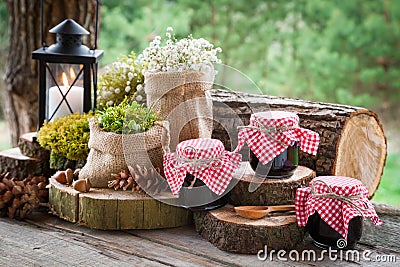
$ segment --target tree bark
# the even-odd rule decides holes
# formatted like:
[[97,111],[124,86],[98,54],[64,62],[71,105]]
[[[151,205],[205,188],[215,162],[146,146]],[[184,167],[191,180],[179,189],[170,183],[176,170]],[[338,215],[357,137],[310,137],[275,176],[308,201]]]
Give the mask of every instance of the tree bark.
[[[9,34],[10,32],[8,60],[5,76],[6,93],[4,99],[4,111],[6,119],[11,130],[11,139],[14,146],[17,145],[19,136],[24,133],[35,131],[37,126],[38,114],[38,71],[37,62],[32,59],[31,53],[42,46],[41,41],[40,28],[40,0],[6,0],[7,7],[9,15]],[[55,36],[47,31],[68,17],[73,19],[91,32],[90,37],[90,45],[87,39],[83,41],[90,47],[94,45],[95,14],[96,0],[90,0],[83,1],[79,0],[48,0],[44,2],[44,27],[46,44],[50,45],[55,42]]]
[[294,202],[297,188],[308,186],[310,181],[315,177],[315,172],[308,168],[303,166],[298,166],[293,175],[283,179],[261,179],[256,177],[253,171],[248,163],[242,163],[242,167],[245,172],[238,171],[239,175],[232,178],[240,180],[230,192],[230,197],[231,201],[230,203],[236,206],[249,205],[255,205],[262,206],[275,205],[294,204]]
[[[233,144],[237,144],[237,126],[248,124],[252,113],[256,112],[274,110],[282,110],[296,113],[300,119],[300,126],[317,132],[321,138],[317,155],[313,156],[300,151],[299,156],[299,165],[305,166],[316,171],[317,176],[329,175],[346,176],[358,179],[365,184],[369,191],[369,197],[372,198],[379,185],[385,163],[387,148],[386,140],[382,126],[376,114],[364,108],[344,105],[316,102],[272,96],[212,90],[214,120],[218,122],[214,125],[213,137],[221,140],[228,149],[235,148]],[[242,150],[244,161],[248,156],[248,146]]]
[[68,221],[75,222],[90,228],[105,230],[142,229],[153,229],[170,228],[184,226],[192,223],[192,215],[190,211],[181,207],[169,205],[148,196],[142,193],[102,188],[91,188],[89,193],[81,193],[73,189],[69,186],[58,183],[54,178],[50,178],[49,200],[50,208],[53,214]]

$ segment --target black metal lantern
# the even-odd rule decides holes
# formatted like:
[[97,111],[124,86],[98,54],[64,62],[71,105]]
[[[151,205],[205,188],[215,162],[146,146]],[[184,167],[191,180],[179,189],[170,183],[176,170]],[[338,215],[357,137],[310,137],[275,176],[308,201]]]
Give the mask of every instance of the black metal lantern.
[[43,0],[41,2],[41,24],[42,48],[35,50],[32,54],[32,58],[39,61],[39,128],[43,125],[44,121],[51,121],[55,118],[65,116],[77,112],[87,112],[96,107],[97,77],[98,62],[103,55],[104,51],[100,50],[96,50],[98,22],[98,7],[99,3],[97,0],[96,17],[95,48],[91,49],[82,44],[82,35],[86,35],[90,33],[72,19],[66,19],[48,32],[56,34],[56,43],[48,47],[44,41],[43,27]]

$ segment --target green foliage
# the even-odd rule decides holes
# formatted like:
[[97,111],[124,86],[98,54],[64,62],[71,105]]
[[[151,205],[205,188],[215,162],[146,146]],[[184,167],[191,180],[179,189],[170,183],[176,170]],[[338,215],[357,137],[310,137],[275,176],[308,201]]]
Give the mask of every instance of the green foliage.
[[[180,39],[192,33],[195,38],[203,37],[222,49],[221,59],[225,64],[242,71],[252,79],[264,93],[283,96],[372,107],[383,104],[395,106],[400,98],[400,51],[397,46],[400,41],[400,1],[354,0],[350,1],[334,0],[306,1],[307,0],[285,1],[272,0],[236,1],[223,0],[219,1],[167,0],[139,1],[129,5],[127,0],[115,1],[105,2],[104,17],[110,15],[111,21],[102,25],[102,40],[114,42],[107,50],[123,52],[133,48],[139,53],[155,36],[160,34],[167,26],[172,26]],[[254,88],[232,88],[236,90],[244,90],[256,92]],[[227,74],[220,72],[221,80],[232,79],[235,77],[221,77]],[[116,32],[122,36],[115,37]],[[117,20],[124,19],[123,23]]]
[[378,189],[373,199],[374,201],[387,204],[396,206],[400,206],[400,176],[398,175],[400,167],[400,153],[394,154],[388,154],[386,164],[382,178]]
[[135,63],[135,55],[132,51],[129,56],[123,55],[117,61],[106,67],[105,72],[99,75],[97,107],[98,109],[102,110],[109,106],[117,105],[123,101],[125,97],[143,103],[145,100],[145,95],[143,85],[144,80],[141,67]]
[[105,109],[101,111],[97,111],[98,117],[98,121],[99,125],[104,131],[117,133],[118,134],[132,134],[137,133],[144,132],[151,128],[158,119],[156,115],[150,109],[143,106],[134,101],[130,105],[127,98],[118,105],[110,106]]
[[45,122],[38,132],[38,141],[41,146],[49,150],[53,153],[64,157],[71,160],[85,160],[88,155],[88,144],[90,132],[88,121],[89,118],[93,117],[93,113],[85,114],[80,114],[76,113],[67,116],[54,119],[52,122]]

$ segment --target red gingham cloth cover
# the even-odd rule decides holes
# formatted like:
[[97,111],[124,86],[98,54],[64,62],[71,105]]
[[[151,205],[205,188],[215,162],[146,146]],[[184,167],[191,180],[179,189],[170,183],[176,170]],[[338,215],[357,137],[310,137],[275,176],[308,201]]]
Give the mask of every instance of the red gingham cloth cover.
[[332,192],[338,195],[346,197],[359,195],[360,198],[355,197],[356,200],[350,200],[362,210],[358,210],[350,204],[347,203],[338,199],[327,198],[323,197],[313,196],[312,191],[312,187],[302,188],[297,189],[295,201],[296,218],[298,226],[305,226],[309,216],[317,212],[320,216],[322,220],[335,230],[347,240],[348,228],[350,220],[357,216],[362,216],[365,218],[370,218],[375,225],[381,225],[382,221],[378,217],[371,202],[368,199],[368,189],[358,180],[353,178],[337,176],[322,176],[313,179],[311,182],[314,186],[315,194],[324,194],[329,193],[329,189],[327,185],[332,189]]
[[[252,114],[250,120],[250,127],[256,128],[256,129],[246,128],[246,126],[239,130],[238,137],[238,145],[234,152],[238,152],[242,147],[246,143],[262,164],[266,164],[287,149],[287,147],[294,144],[294,142],[299,142],[301,150],[309,154],[316,155],[320,139],[319,134],[310,130],[298,127],[299,123],[299,118],[295,113],[280,111],[271,111],[267,112],[261,112]],[[271,127],[275,129],[281,127],[289,127],[289,129],[276,132],[277,133],[270,132],[269,135],[259,130],[257,128],[262,129],[264,127]],[[260,122],[263,125],[259,125]]]
[[[164,171],[166,178],[171,190],[174,195],[178,194],[184,182],[187,173],[191,174],[197,178],[203,181],[210,190],[219,195],[223,194],[231,181],[233,172],[240,166],[241,160],[241,155],[233,152],[226,151],[221,141],[216,139],[204,138],[198,138],[184,141],[178,144],[175,153],[168,153],[164,154]],[[196,165],[196,159],[198,160]]]

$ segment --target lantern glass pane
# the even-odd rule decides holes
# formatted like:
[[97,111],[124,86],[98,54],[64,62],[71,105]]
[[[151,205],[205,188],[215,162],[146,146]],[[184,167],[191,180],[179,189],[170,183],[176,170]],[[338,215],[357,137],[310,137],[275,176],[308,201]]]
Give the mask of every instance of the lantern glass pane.
[[75,64],[47,63],[46,82],[47,87],[46,102],[46,114],[47,121],[52,121],[56,118],[65,116],[76,112],[83,113],[83,107],[84,92],[83,83],[83,65]]

